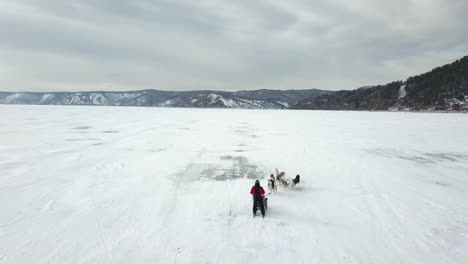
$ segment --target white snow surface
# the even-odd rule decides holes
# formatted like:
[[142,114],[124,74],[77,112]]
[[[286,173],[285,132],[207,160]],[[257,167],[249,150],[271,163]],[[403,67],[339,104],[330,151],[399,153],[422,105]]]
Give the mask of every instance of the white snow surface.
[[[116,107],[0,105],[0,263],[319,263],[435,263],[467,263],[468,248],[468,114],[296,111]],[[282,190],[270,196],[266,218],[252,217],[250,189],[257,176],[266,189],[266,177],[276,168],[285,172],[288,178],[301,174],[301,184],[290,190]]]

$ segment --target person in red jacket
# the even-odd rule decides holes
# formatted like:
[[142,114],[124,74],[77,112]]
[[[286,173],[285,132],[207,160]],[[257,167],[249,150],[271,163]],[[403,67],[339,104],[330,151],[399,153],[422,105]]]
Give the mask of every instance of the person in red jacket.
[[256,179],[255,184],[251,189],[250,194],[252,194],[253,198],[253,216],[255,217],[257,209],[257,207],[260,207],[260,210],[263,218],[265,216],[264,197],[265,193],[264,189],[260,185],[260,183],[258,179],[257,181]]

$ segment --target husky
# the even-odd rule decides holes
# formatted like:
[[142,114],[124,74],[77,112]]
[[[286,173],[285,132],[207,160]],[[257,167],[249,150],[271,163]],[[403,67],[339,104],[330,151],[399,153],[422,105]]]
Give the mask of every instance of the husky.
[[285,189],[289,189],[290,187],[290,182],[289,182],[286,180],[282,178],[280,181],[281,186]]
[[295,187],[295,185],[297,185],[300,181],[300,175],[296,175],[296,176],[291,182],[291,188]]
[[268,181],[268,192],[269,194],[276,193],[277,193],[277,186],[275,178],[273,174],[272,175],[271,173],[270,178]]
[[276,180],[277,182],[281,182],[281,181],[285,176],[285,172],[283,171],[284,172],[279,172],[277,168],[275,170],[276,176]]
[[276,182],[278,182],[284,189],[288,188],[290,184],[285,178],[285,172],[279,172],[277,168],[275,169],[276,175]]

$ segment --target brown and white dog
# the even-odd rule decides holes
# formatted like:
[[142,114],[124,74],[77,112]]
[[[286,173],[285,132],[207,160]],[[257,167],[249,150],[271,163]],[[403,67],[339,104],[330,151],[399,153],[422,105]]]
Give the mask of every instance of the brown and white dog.
[[276,175],[276,181],[285,189],[289,187],[289,183],[290,182],[286,181],[285,176],[285,172],[283,171],[284,172],[279,172],[277,168],[275,169]]

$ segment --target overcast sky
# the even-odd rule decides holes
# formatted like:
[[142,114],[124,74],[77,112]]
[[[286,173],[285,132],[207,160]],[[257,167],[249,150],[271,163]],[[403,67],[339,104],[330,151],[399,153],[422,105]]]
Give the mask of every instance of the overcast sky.
[[272,89],[302,89],[315,88],[331,90],[347,89],[405,79],[410,76],[421,73],[468,55],[468,39],[467,0],[253,0],[213,1],[193,0],[80,0],[76,1],[52,0],[0,0],[0,91],[68,91],[156,89],[167,90],[193,90],[206,89],[229,90]]

